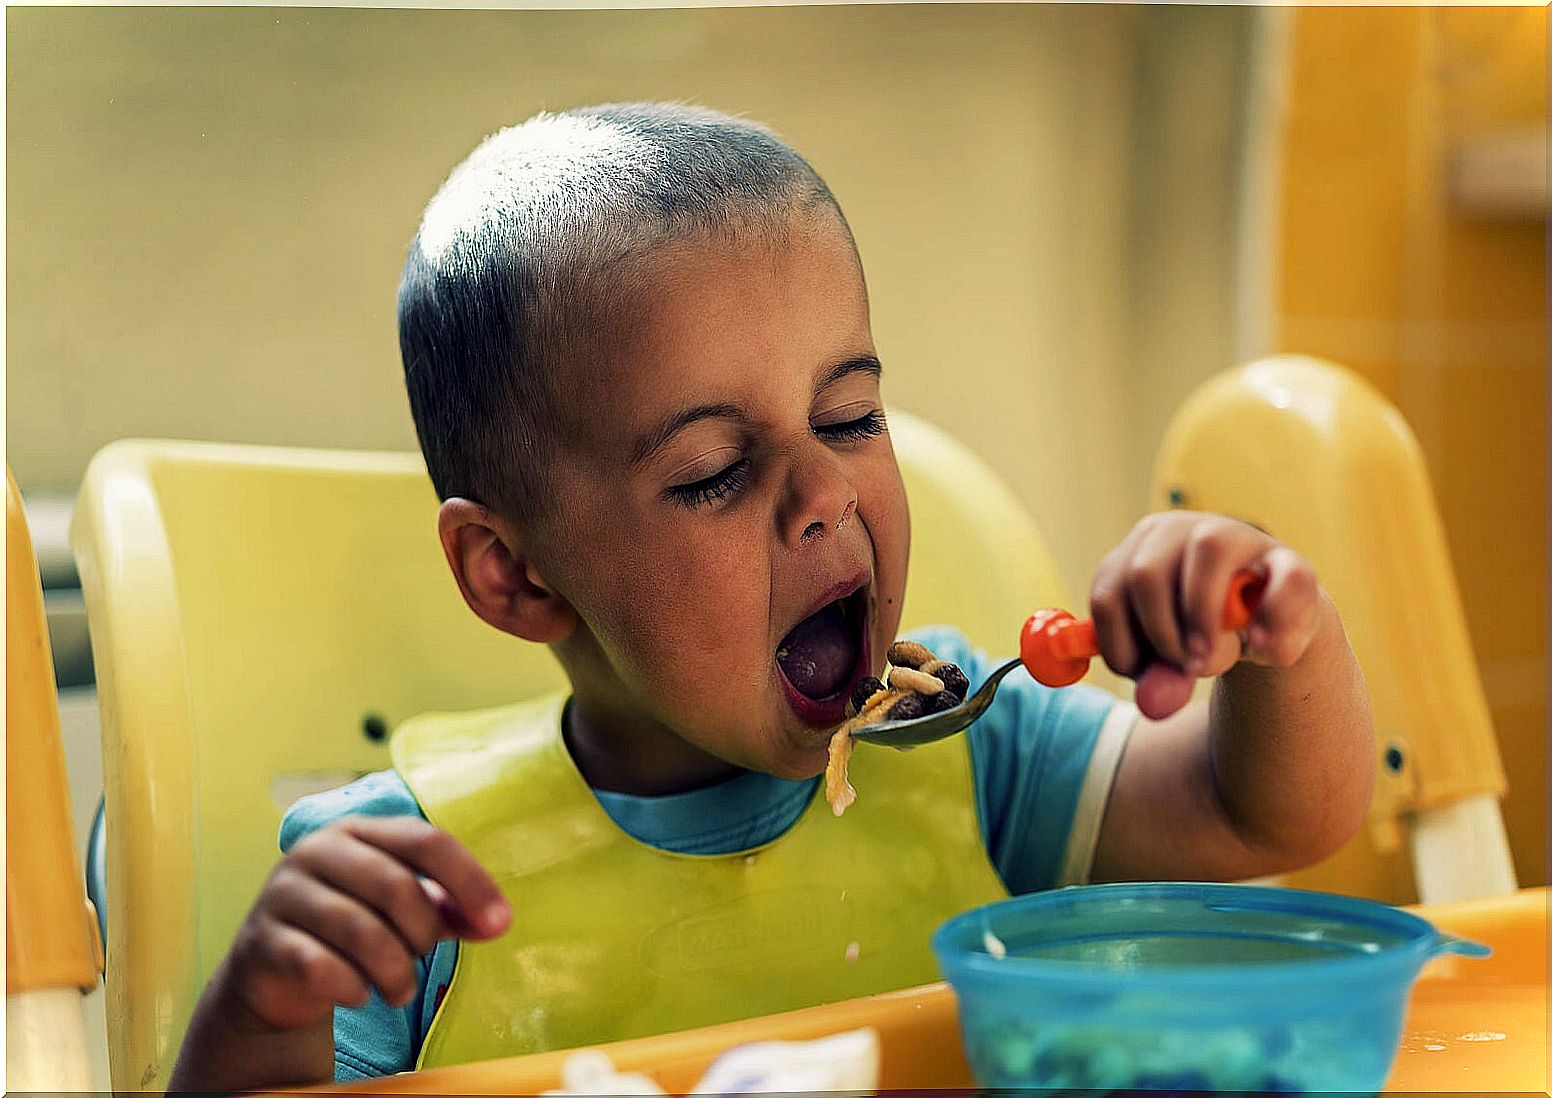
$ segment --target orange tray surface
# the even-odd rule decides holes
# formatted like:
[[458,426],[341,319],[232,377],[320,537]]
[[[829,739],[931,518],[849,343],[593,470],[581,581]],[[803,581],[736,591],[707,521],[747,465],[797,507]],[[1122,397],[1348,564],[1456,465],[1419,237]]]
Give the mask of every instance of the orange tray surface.
[[[1443,930],[1493,946],[1494,956],[1481,961],[1448,955],[1426,968],[1414,989],[1399,1054],[1386,1088],[1387,1092],[1547,1093],[1547,889],[1538,887],[1507,898],[1411,908]],[[863,1026],[875,1026],[882,1038],[881,1090],[963,1089],[975,1086],[961,1049],[954,996],[945,984],[935,985],[692,1031],[604,1045],[620,1070],[646,1073],[672,1094],[690,1091],[714,1057],[734,1045],[760,1040],[816,1038]],[[555,1052],[406,1074],[364,1083],[316,1088],[318,1092],[421,1094],[531,1094],[560,1086],[560,1068],[568,1052]]]

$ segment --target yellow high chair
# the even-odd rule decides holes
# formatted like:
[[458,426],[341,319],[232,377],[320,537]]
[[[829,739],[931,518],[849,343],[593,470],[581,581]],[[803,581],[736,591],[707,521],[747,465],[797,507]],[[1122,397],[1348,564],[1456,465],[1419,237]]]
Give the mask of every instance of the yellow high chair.
[[1176,413],[1161,448],[1153,485],[1155,505],[1221,512],[1251,521],[1306,555],[1339,608],[1349,640],[1365,673],[1376,723],[1378,776],[1367,838],[1350,844],[1334,862],[1294,876],[1288,883],[1402,901],[1378,880],[1379,856],[1394,853],[1408,836],[1418,893],[1424,903],[1511,894],[1517,888],[1499,804],[1505,778],[1433,494],[1419,446],[1400,413],[1360,377],[1325,361],[1290,355],[1264,359],[1210,378]]
[[[164,1086],[201,984],[220,958],[278,854],[275,837],[283,809],[297,796],[387,766],[386,730],[420,711],[470,709],[521,700],[564,685],[549,651],[484,626],[463,604],[435,536],[436,501],[419,455],[299,450],[195,443],[125,441],[108,446],[93,459],[82,487],[71,532],[90,619],[103,725],[107,860],[107,980],[110,1066],[115,1089]],[[986,466],[939,429],[894,411],[891,430],[909,494],[915,531],[905,625],[950,620],[991,651],[1011,650],[1019,622],[1035,607],[1066,602],[1051,559],[1026,513]]]
[[6,887],[6,1089],[24,1091],[84,1091],[91,1088],[82,995],[96,987],[102,967],[95,920],[89,912],[75,860],[65,762],[40,578],[19,493],[7,467],[6,474]]

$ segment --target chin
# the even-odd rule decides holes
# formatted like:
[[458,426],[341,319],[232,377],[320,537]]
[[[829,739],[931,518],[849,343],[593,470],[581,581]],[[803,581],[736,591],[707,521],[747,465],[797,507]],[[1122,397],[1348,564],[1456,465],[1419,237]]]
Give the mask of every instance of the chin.
[[801,781],[813,778],[824,772],[828,762],[828,745],[829,735],[825,734],[821,743],[816,746],[811,743],[794,743],[777,758],[769,759],[770,765],[764,768],[766,772],[776,777],[791,781]]

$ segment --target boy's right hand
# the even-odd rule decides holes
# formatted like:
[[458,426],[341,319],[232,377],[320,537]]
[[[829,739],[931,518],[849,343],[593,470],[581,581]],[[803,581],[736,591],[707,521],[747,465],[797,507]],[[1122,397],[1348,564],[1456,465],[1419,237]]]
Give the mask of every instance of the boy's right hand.
[[418,818],[350,816],[300,840],[272,871],[222,966],[218,996],[243,1015],[240,1025],[273,1032],[300,1029],[326,1020],[336,1005],[364,1006],[373,987],[387,1002],[398,1007],[411,1001],[419,989],[415,961],[443,938],[483,939],[498,936],[511,922],[511,908],[491,877],[458,840]]

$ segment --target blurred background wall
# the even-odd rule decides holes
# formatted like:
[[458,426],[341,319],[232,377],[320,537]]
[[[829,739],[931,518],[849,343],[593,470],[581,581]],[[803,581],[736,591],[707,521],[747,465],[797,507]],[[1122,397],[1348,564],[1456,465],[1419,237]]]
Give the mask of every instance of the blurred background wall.
[[23,491],[70,490],[96,448],[126,434],[350,447],[414,447],[400,376],[392,306],[400,264],[422,207],[451,167],[486,134],[544,109],[627,98],[683,98],[767,121],[815,163],[847,209],[865,261],[890,400],[974,441],[1039,517],[1070,585],[1082,591],[1097,560],[1143,510],[1152,452],[1174,401],[1233,359],[1237,194],[1250,46],[1259,16],[1248,9],[918,5],[857,7],[547,12],[246,9],[14,9],[8,12],[9,457]]

